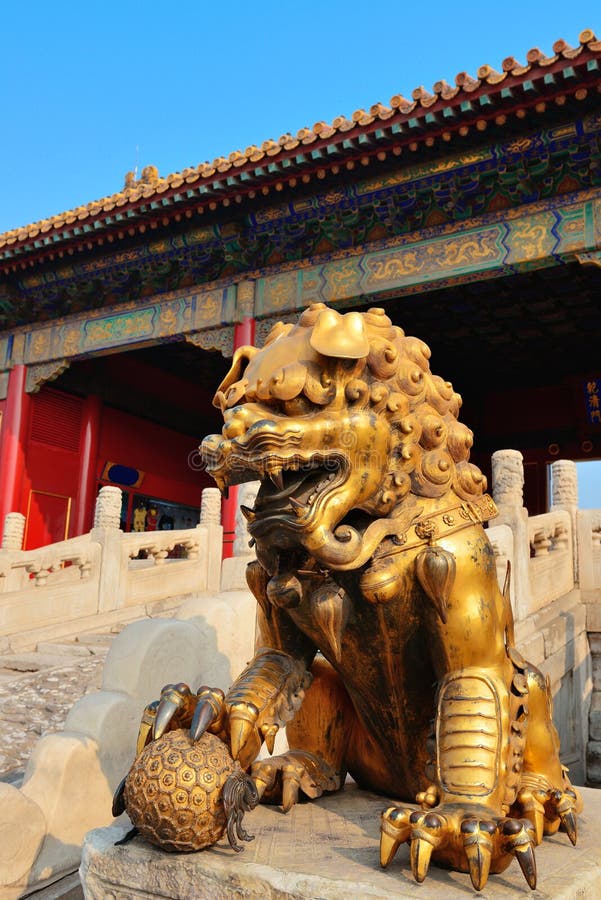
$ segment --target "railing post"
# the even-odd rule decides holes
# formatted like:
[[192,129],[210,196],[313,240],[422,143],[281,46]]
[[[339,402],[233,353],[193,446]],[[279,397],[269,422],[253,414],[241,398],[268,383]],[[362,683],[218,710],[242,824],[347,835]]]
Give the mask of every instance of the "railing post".
[[207,551],[206,555],[207,563],[207,591],[220,591],[223,542],[223,529],[221,523],[221,494],[217,488],[206,488],[202,490],[201,501],[201,507],[199,528],[205,528],[207,536]]
[[552,482],[552,509],[564,509],[570,513],[572,532],[573,560],[573,575],[575,584],[579,582],[579,561],[577,527],[578,497],[578,480],[576,463],[571,460],[557,460],[551,464]]
[[523,455],[517,450],[499,450],[492,454],[492,483],[493,497],[500,513],[493,523],[495,525],[506,524],[511,528],[513,535],[513,556],[514,564],[512,574],[514,606],[515,620],[522,620],[529,612],[531,600],[529,573],[530,551],[528,533],[528,512],[523,505],[523,490],[524,480]]
[[242,483],[238,488],[238,506],[236,511],[235,532],[235,536],[233,548],[233,553],[235,557],[243,557],[254,558],[256,555],[253,549],[249,546],[250,536],[248,531],[247,522],[241,511],[241,505],[250,508],[254,508],[256,498],[260,485],[260,481]]
[[1,550],[18,551],[22,550],[24,533],[26,521],[25,516],[17,512],[11,512],[6,515],[4,522],[4,529]]
[[216,488],[205,488],[202,492],[201,497],[200,520],[200,524],[214,524],[221,525],[221,496],[220,491]]
[[120,526],[122,499],[122,492],[120,488],[112,486],[103,486],[99,491],[96,501],[94,516],[93,528],[111,529],[115,529],[119,530]]
[[90,534],[91,539],[100,543],[102,548],[100,564],[98,613],[116,609],[123,605],[124,601],[126,566],[123,566],[121,541],[122,533],[120,529],[122,498],[122,490],[113,486],[105,486],[100,489],[96,502],[93,528]]
[[239,504],[236,511],[235,526],[235,539],[233,545],[233,556],[223,559],[221,578],[221,590],[248,590],[246,578],[246,570],[249,562],[256,558],[255,551],[249,545],[250,536],[247,527],[247,523],[240,509],[241,505],[253,508],[260,482],[256,481],[239,485],[238,496]]

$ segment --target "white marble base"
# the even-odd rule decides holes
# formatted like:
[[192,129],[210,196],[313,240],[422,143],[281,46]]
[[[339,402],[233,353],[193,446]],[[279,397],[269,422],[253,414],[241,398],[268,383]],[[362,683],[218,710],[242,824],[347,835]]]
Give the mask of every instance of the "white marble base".
[[[349,784],[343,793],[297,806],[286,816],[278,808],[262,806],[246,816],[245,826],[256,837],[241,854],[234,853],[224,839],[211,849],[192,854],[173,854],[160,851],[138,838],[123,846],[115,847],[113,842],[122,836],[125,828],[116,826],[90,832],[85,841],[80,872],[86,900],[143,900],[147,898],[170,898],[174,900],[227,900],[299,900],[304,897],[325,900],[412,898],[450,900],[475,896],[468,875],[432,867],[424,884],[418,885],[411,876],[406,845],[401,848],[387,871],[379,867],[379,814],[387,805],[386,799],[361,791]],[[584,789],[585,810],[579,820],[579,843],[574,849],[564,833],[546,839],[537,850],[538,890],[532,895],[516,862],[500,875],[491,876],[480,898],[525,898],[529,896],[551,900],[598,900],[601,894],[601,791]]]

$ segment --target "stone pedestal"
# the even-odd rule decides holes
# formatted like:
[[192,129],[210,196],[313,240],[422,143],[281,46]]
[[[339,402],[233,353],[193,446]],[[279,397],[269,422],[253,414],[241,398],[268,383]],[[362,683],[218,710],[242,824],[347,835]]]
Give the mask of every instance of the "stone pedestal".
[[[256,836],[241,854],[235,854],[224,839],[213,848],[193,854],[165,853],[136,838],[125,846],[113,846],[127,829],[116,826],[90,832],[85,841],[80,872],[86,900],[140,900],[154,898],[225,900],[299,900],[303,898],[338,900],[349,898],[419,898],[423,900],[461,900],[475,895],[468,875],[443,870],[432,865],[426,881],[420,886],[411,877],[407,846],[402,846],[387,871],[379,867],[379,814],[388,806],[386,799],[359,790],[349,784],[343,793],[298,806],[285,816],[278,808],[262,806],[245,817],[245,828]],[[601,897],[601,791],[584,789],[585,810],[579,820],[579,843],[574,849],[564,833],[546,839],[537,850],[538,886],[536,897],[563,900]],[[516,861],[502,875],[492,875],[480,896],[484,898],[524,898],[531,894]]]

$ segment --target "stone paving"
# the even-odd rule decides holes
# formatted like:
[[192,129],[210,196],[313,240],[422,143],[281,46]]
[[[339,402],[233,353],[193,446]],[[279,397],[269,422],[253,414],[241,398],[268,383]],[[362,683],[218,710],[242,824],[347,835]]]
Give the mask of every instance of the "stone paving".
[[64,663],[37,671],[26,673],[15,671],[14,678],[4,669],[0,687],[0,780],[14,776],[24,768],[35,744],[44,733],[61,731],[68,712],[75,702],[85,694],[99,689],[101,681],[105,652],[73,658],[66,657]]

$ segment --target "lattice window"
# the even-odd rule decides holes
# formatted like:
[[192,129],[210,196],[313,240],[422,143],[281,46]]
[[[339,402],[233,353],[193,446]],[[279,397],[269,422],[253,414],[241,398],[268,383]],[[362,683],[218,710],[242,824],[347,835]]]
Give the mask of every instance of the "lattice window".
[[33,397],[33,407],[30,440],[74,452],[79,452],[81,432],[83,402],[81,398],[60,391],[44,388]]

